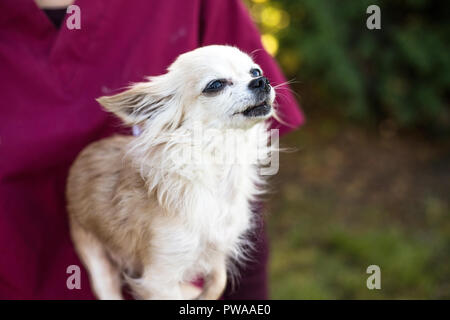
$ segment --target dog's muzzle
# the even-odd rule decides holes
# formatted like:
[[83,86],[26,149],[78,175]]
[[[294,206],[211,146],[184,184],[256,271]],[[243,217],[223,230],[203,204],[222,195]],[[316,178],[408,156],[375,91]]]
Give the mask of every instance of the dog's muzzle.
[[260,117],[265,116],[270,113],[272,107],[271,106],[268,101],[265,101],[260,104],[253,106],[249,107],[241,113],[246,117]]
[[257,94],[264,93],[269,94],[271,89],[269,80],[266,77],[262,76],[261,77],[251,80],[248,86],[250,90],[251,90]]
[[249,82],[248,87],[253,93],[255,96],[255,100],[261,102],[258,102],[254,105],[247,108],[241,113],[246,117],[260,117],[265,116],[270,113],[272,107],[270,101],[269,97],[271,90],[270,82],[266,77],[262,76],[261,77],[254,79]]

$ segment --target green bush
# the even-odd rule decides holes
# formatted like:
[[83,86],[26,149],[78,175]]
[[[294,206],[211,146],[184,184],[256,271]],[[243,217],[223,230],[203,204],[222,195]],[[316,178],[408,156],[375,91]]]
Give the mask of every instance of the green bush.
[[[277,57],[287,75],[296,79],[299,83],[300,95],[305,98],[304,108],[309,108],[308,103],[313,103],[315,108],[334,108],[352,119],[374,121],[390,119],[399,126],[407,128],[419,127],[438,132],[449,132],[450,122],[449,100],[450,94],[450,21],[449,17],[450,5],[449,1],[401,0],[378,1],[374,0],[345,1],[331,0],[286,0],[276,1],[248,0],[248,4],[263,34],[273,34],[279,42]],[[381,30],[370,30],[366,28],[367,6],[375,4],[381,8]],[[284,13],[282,24],[288,17],[290,22],[285,26],[280,27],[273,24],[268,15],[262,15],[260,11],[269,7]]]

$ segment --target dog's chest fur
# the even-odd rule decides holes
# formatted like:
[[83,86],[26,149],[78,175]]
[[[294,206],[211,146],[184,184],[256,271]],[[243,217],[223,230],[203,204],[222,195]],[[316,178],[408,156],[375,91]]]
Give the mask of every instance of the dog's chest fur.
[[[229,172],[221,172],[228,176],[223,179],[218,178],[216,188],[210,195],[206,195],[200,213],[197,217],[191,216],[187,216],[179,227],[178,234],[187,233],[180,240],[189,244],[184,254],[185,262],[185,266],[189,266],[182,277],[186,280],[194,277],[200,273],[208,273],[211,267],[210,260],[217,252],[224,253],[227,257],[237,259],[241,257],[244,253],[242,249],[245,242],[245,234],[251,227],[252,215],[247,195],[243,191],[244,185],[249,185],[252,183],[247,175],[242,173],[242,170],[247,170],[247,168],[238,167],[234,168],[229,168]],[[179,254],[178,259],[184,256]],[[233,192],[229,192],[232,188]]]
[[[216,253],[239,261],[243,254],[242,248],[246,241],[245,234],[251,228],[252,218],[250,203],[258,192],[256,185],[260,180],[255,163],[251,163],[252,159],[236,164],[192,163],[182,163],[176,166],[167,161],[167,150],[161,150],[156,147],[144,149],[139,148],[139,138],[116,137],[101,141],[87,148],[76,162],[74,170],[79,166],[86,168],[86,174],[77,177],[71,185],[71,193],[79,195],[79,201],[73,201],[76,205],[77,220],[99,237],[122,268],[135,271],[150,263],[163,263],[174,271],[172,276],[182,281],[190,280],[202,273],[206,274],[212,268],[211,261]],[[238,153],[247,153],[249,144],[257,145],[256,139],[244,143]],[[183,144],[175,144],[173,148],[183,148]],[[82,186],[89,186],[86,190],[82,189],[78,190]],[[146,161],[135,161],[142,158]]]
[[[189,277],[191,273],[208,272],[210,258],[217,252],[238,260],[244,255],[242,249],[246,241],[246,232],[251,228],[252,220],[252,215],[250,203],[258,193],[257,184],[261,182],[260,177],[257,172],[256,160],[256,153],[251,150],[251,146],[267,146],[267,133],[262,124],[261,126],[255,126],[254,132],[241,137],[241,143],[236,145],[236,154],[240,155],[241,162],[235,163],[221,163],[217,164],[206,161],[199,163],[178,163],[178,166],[167,161],[167,154],[187,146],[180,143],[172,146],[172,148],[144,154],[135,154],[134,159],[149,159],[144,163],[140,163],[141,175],[146,177],[148,186],[163,211],[161,215],[153,215],[151,226],[152,232],[152,241],[156,241],[161,247],[161,251],[172,252],[175,260],[182,265],[187,267],[185,276]],[[201,149],[210,152],[219,150],[227,152],[222,143],[211,140],[208,146]],[[155,168],[151,163],[162,163],[162,167]]]

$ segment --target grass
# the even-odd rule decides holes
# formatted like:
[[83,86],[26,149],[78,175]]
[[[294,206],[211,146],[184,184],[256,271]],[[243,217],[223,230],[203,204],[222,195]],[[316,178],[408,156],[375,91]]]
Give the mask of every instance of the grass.
[[[390,136],[386,139],[377,133],[369,133],[361,128],[350,127],[329,119],[318,121],[313,119],[308,126],[282,140],[284,146],[295,146],[299,148],[298,152],[281,155],[280,173],[273,181],[275,192],[269,202],[268,228],[271,241],[270,280],[271,299],[431,299],[450,298],[450,239],[449,180],[450,164],[443,160],[448,154],[449,147],[410,137]],[[366,268],[373,264],[381,267],[381,290],[369,290],[366,286],[367,277]]]

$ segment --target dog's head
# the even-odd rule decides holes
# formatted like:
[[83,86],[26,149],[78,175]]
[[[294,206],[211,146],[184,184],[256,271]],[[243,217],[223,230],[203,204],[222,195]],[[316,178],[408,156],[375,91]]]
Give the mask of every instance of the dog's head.
[[199,48],[181,55],[177,59],[168,69],[167,73],[160,76],[148,78],[147,82],[137,83],[128,90],[116,95],[100,98],[96,100],[109,111],[114,113],[124,120],[127,124],[139,124],[143,126],[157,126],[160,130],[174,128],[197,121],[206,126],[220,129],[235,128],[248,128],[261,121],[270,118],[273,113],[273,103],[275,96],[275,92],[259,66],[246,54],[234,47],[214,45]]

